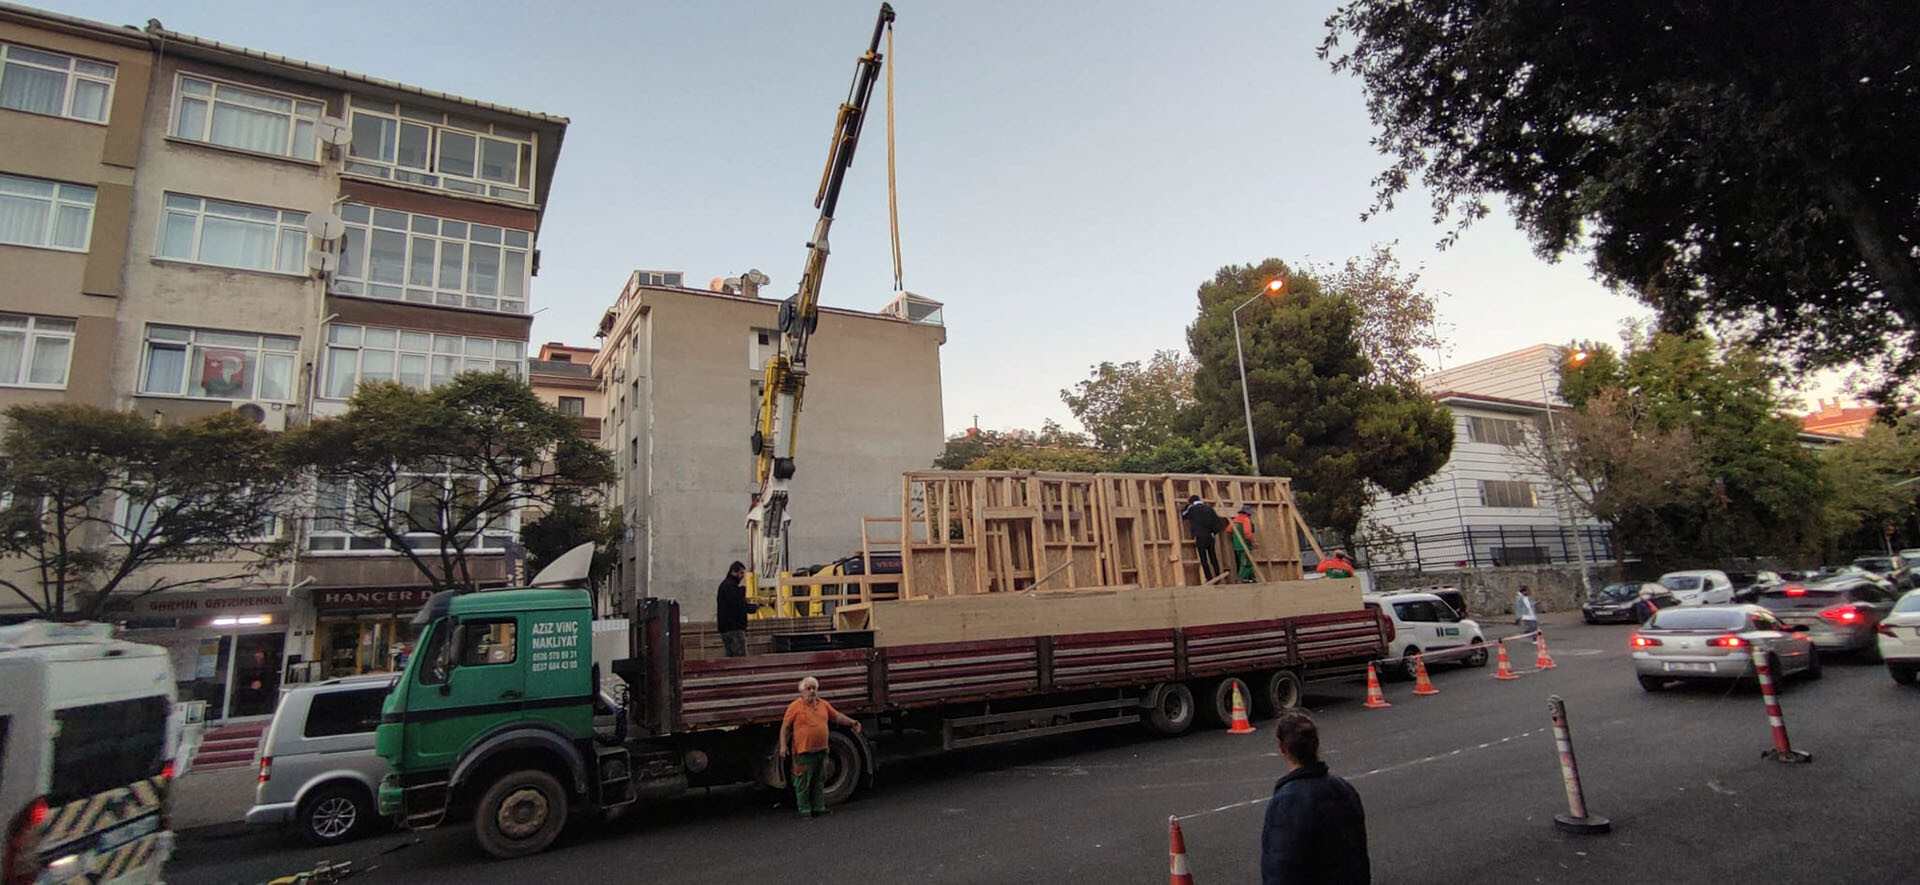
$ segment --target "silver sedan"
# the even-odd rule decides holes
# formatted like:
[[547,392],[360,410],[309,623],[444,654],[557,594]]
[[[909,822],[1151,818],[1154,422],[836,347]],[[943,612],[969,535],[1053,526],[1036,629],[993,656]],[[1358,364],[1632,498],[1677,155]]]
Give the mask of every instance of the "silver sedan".
[[1660,611],[1629,640],[1639,683],[1647,692],[1659,691],[1675,679],[1737,679],[1753,676],[1753,650],[1759,648],[1775,678],[1797,673],[1811,679],[1820,677],[1820,663],[1804,626],[1786,625],[1765,608],[1755,605],[1715,605],[1667,608]]

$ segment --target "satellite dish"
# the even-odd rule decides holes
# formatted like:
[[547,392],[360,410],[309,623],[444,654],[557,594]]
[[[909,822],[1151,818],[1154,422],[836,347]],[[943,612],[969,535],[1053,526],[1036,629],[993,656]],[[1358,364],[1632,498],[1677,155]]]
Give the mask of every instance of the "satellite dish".
[[766,274],[757,269],[750,269],[745,275],[746,279],[757,285],[765,285],[771,280]]
[[315,249],[307,252],[307,264],[309,268],[325,273],[334,271],[338,266],[339,261],[338,256],[328,251]]
[[306,229],[312,236],[325,242],[331,242],[340,238],[344,232],[344,220],[339,216],[329,211],[322,211],[309,214],[306,223]]
[[351,144],[351,132],[346,122],[340,118],[329,116],[323,116],[317,121],[316,134],[320,141],[331,146],[345,146]]

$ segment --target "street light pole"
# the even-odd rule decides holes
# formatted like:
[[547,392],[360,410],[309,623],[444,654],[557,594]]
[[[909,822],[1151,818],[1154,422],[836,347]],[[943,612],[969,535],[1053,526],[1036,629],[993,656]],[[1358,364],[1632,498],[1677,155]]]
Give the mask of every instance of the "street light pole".
[[1261,475],[1254,428],[1251,418],[1250,402],[1238,314],[1240,310],[1264,297],[1276,297],[1284,291],[1285,284],[1283,278],[1276,277],[1266,283],[1261,292],[1241,303],[1230,312],[1234,330],[1238,368],[1249,447],[1249,455],[1254,475]]

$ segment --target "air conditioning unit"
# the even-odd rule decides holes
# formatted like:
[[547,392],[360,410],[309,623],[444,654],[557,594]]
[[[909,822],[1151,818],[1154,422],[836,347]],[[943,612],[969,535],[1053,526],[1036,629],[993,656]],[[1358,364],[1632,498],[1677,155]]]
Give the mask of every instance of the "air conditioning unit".
[[235,410],[254,423],[272,431],[285,431],[292,408],[283,403],[246,402],[236,406]]

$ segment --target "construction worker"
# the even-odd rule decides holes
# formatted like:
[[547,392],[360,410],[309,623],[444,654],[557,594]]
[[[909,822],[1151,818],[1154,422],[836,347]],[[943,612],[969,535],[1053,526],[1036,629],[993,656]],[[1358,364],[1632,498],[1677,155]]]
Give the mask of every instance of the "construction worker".
[[746,642],[748,615],[756,611],[760,606],[747,600],[743,581],[745,574],[745,564],[735,560],[730,566],[727,575],[718,587],[716,595],[716,627],[722,641],[726,657],[743,657],[748,653]]
[[1220,568],[1217,557],[1216,544],[1216,535],[1223,528],[1225,523],[1213,508],[1195,495],[1190,497],[1181,517],[1188,523],[1194,539],[1203,581],[1210,582],[1219,574]]
[[1318,565],[1317,571],[1324,576],[1330,578],[1349,578],[1354,576],[1354,565],[1344,550],[1335,547]]
[[829,745],[829,724],[838,724],[860,735],[861,723],[836,710],[830,703],[819,697],[819,683],[816,677],[806,676],[798,684],[799,696],[786,708],[778,737],[777,756],[783,760],[793,757],[792,780],[800,817],[805,818],[829,815],[823,796],[825,775],[824,764]]
[[1254,532],[1251,515],[1252,511],[1251,505],[1242,505],[1229,522],[1231,540],[1236,560],[1238,579],[1242,582],[1253,582],[1257,579],[1251,555],[1252,540]]

